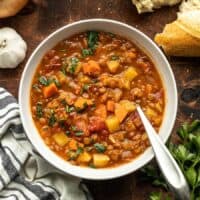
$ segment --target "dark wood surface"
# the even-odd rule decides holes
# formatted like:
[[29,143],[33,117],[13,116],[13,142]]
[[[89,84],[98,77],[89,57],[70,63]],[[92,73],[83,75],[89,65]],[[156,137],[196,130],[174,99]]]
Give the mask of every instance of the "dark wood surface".
[[[134,6],[132,5],[131,0],[46,0],[35,0],[37,4],[32,3],[30,2],[17,16],[5,19],[0,19],[0,28],[6,26],[12,27],[18,31],[28,43],[28,50],[26,58],[24,62],[14,70],[0,70],[0,86],[5,88],[17,97],[20,78],[25,64],[31,53],[40,42],[48,35],[60,27],[69,23],[83,19],[94,18],[108,18],[118,20],[124,22],[137,28],[153,39],[154,35],[162,30],[165,24],[175,20],[178,6],[171,8],[166,7],[158,10],[153,13],[138,15]],[[179,108],[176,122],[174,130],[184,121],[188,121],[194,118],[199,118],[200,114],[200,58],[173,58],[168,58],[175,75],[178,88],[179,98]],[[139,182],[140,174],[137,172],[118,179],[107,181],[85,181],[89,188],[95,200],[143,200],[147,199],[148,193],[156,189],[140,181]]]

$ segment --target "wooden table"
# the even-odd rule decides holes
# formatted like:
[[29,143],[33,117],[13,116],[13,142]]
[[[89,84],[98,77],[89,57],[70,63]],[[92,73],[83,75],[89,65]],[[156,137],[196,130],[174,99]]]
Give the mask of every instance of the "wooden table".
[[[0,70],[0,87],[4,87],[17,97],[20,78],[25,64],[31,53],[39,43],[48,35],[60,27],[67,24],[81,19],[94,18],[108,18],[118,20],[124,22],[137,28],[142,31],[150,37],[153,38],[156,33],[161,31],[166,23],[173,21],[176,17],[177,7],[170,8],[166,7],[149,14],[138,15],[135,7],[131,4],[131,0],[58,0],[37,0],[37,5],[30,3],[15,17],[0,20],[0,27],[9,26],[14,28],[21,34],[28,44],[28,52],[25,61],[17,68],[13,70]],[[200,117],[200,62],[200,58],[168,58],[170,62],[176,78],[179,95],[179,107],[178,114],[174,130],[184,121]],[[147,199],[149,192],[156,190],[150,186],[139,181],[139,173],[134,173],[124,177],[108,181],[88,181],[84,180],[88,186],[95,200],[142,200]]]

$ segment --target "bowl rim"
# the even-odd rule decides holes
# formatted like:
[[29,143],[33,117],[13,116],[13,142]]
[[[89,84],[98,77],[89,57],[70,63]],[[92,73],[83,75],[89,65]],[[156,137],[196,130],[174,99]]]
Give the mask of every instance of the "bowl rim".
[[[39,147],[39,146],[36,142],[31,140],[31,135],[29,132],[28,125],[26,125],[27,121],[23,113],[23,97],[22,93],[25,76],[28,68],[37,51],[53,37],[64,30],[81,24],[93,22],[100,22],[111,23],[115,25],[123,26],[128,29],[136,33],[147,40],[150,44],[160,55],[166,65],[168,69],[170,78],[172,79],[172,83],[175,100],[174,98],[174,111],[172,116],[170,116],[172,122],[168,126],[168,131],[170,134],[166,135],[162,139],[165,143],[170,136],[176,120],[177,111],[178,107],[178,99],[177,88],[175,78],[173,72],[169,63],[165,56],[159,47],[154,43],[152,39],[136,28],[122,22],[116,20],[100,18],[93,18],[91,19],[87,19],[78,21],[65,25],[53,32],[49,35],[41,42],[39,44],[31,54],[25,66],[21,77],[18,94],[19,98],[19,106],[20,114],[25,133],[29,141],[32,145],[35,150],[40,154],[42,158],[57,169],[67,174],[77,177],[92,180],[103,180],[119,178],[119,177],[127,175],[134,172],[142,167],[148,163],[154,158],[154,154],[151,147],[149,147],[149,157],[145,159],[136,167],[125,171],[121,171],[121,172],[114,175],[111,173],[105,175],[101,175],[95,176],[93,172],[91,177],[87,172],[87,176],[83,171],[81,174],[83,167],[75,166],[71,165],[71,168],[75,169],[73,171],[69,170],[67,171],[58,166],[58,164],[47,158],[44,153]],[[134,162],[134,158],[133,161],[111,168],[90,169],[95,171],[97,173],[101,170],[108,169],[118,169],[122,166]],[[59,159],[63,159],[56,155]],[[140,156],[145,153],[143,152],[139,157]],[[45,144],[44,142],[44,146],[46,146]]]

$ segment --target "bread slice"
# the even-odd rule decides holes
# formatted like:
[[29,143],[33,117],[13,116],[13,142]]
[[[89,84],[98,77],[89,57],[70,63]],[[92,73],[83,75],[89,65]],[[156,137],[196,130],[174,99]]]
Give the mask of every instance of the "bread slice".
[[[192,11],[188,11],[183,13],[179,13],[178,17],[177,22],[180,27],[181,28],[188,33],[193,36],[199,39],[200,39],[200,10],[194,10]],[[200,5],[200,0],[199,3]]]
[[200,39],[197,38],[188,33],[182,29],[180,27],[177,22],[177,21],[174,22],[166,25],[162,34],[156,34],[155,38],[155,42],[160,46],[161,46],[167,55],[175,56],[179,56],[194,57],[200,56]]
[[28,0],[0,0],[0,18],[3,18],[13,16],[15,15],[27,4]]

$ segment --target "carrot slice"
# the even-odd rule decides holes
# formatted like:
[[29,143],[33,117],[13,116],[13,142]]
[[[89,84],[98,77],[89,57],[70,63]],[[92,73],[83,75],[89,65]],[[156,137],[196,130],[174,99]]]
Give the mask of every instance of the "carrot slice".
[[58,93],[58,89],[55,84],[56,83],[51,83],[51,84],[43,88],[43,94],[45,98],[48,98]]
[[106,107],[107,105],[107,110],[110,112],[114,112],[115,106],[115,102],[111,100],[109,100],[108,102],[107,100],[107,104]]
[[68,144],[69,145],[69,149],[72,150],[77,150],[78,146],[77,148],[77,144],[76,140],[72,139],[71,139]]
[[106,119],[107,115],[107,113],[106,106],[103,104],[99,104],[96,109],[95,111],[95,115],[101,117],[102,119]]
[[85,63],[82,65],[83,69],[83,73],[85,74],[92,75],[96,75],[100,74],[101,70],[100,66],[96,61],[92,60],[88,61],[87,63]]

